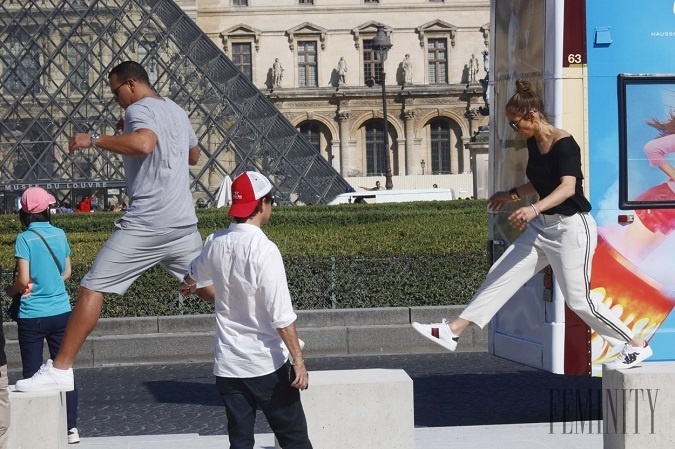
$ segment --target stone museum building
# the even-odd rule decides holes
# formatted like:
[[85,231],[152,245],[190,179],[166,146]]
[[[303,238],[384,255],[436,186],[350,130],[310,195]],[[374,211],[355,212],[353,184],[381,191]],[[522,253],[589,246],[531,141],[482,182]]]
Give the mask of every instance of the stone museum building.
[[488,124],[485,94],[487,52],[490,35],[488,0],[178,0],[5,0],[0,6],[0,211],[9,212],[16,208],[16,198],[29,185],[41,185],[53,192],[61,203],[75,204],[80,197],[96,193],[102,208],[126,201],[121,157],[94,147],[69,155],[67,141],[74,132],[111,133],[123,112],[114,100],[106,77],[111,68],[123,60],[133,59],[143,64],[157,93],[173,99],[188,112],[202,149],[199,163],[191,169],[191,185],[196,206],[216,206],[223,181],[245,170],[256,169],[270,176],[278,199],[296,204],[325,203],[349,188],[373,187],[378,180],[383,186],[389,166],[394,188],[449,187],[460,197],[482,197],[475,185],[477,168],[487,155],[470,142],[480,126]]
[[[481,82],[487,75],[486,64],[490,30],[489,1],[421,0],[199,0],[179,2],[199,26],[275,105],[338,172],[354,187],[375,185],[367,176],[383,180],[386,167],[382,92],[380,82],[384,70],[389,142],[393,175],[399,177],[414,176],[407,181],[396,178],[395,187],[430,187],[434,184],[455,188],[457,196],[470,196],[471,191],[459,192],[471,179],[471,155],[467,144],[480,125],[487,125],[488,117],[481,115],[485,104]],[[381,23],[392,45],[384,64],[372,44]],[[460,175],[439,177],[420,179],[419,175]]]

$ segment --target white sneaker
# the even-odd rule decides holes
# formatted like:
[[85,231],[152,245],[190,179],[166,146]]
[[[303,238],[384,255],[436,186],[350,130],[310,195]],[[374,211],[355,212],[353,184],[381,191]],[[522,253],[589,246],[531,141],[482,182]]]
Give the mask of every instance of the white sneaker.
[[26,392],[45,391],[70,391],[74,390],[74,379],[72,367],[66,370],[59,370],[53,367],[53,363],[50,358],[33,376],[27,379],[18,380],[15,385],[16,391]]
[[430,324],[422,324],[415,322],[412,323],[413,328],[422,335],[440,345],[451,351],[455,350],[457,346],[457,342],[459,338],[452,333],[446,320],[443,318],[442,323]]
[[80,440],[79,433],[77,428],[72,428],[68,430],[68,444],[76,444],[80,442]]
[[648,358],[653,355],[653,351],[646,341],[645,342],[644,347],[636,347],[626,344],[620,354],[615,359],[610,362],[605,364],[604,368],[608,370],[622,370],[630,368],[639,364]]

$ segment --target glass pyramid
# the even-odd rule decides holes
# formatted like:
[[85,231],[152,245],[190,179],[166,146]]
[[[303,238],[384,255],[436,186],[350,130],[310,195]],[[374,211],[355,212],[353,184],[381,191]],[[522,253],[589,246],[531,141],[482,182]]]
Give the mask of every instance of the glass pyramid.
[[200,163],[192,169],[192,191],[207,205],[215,205],[218,187],[228,174],[231,178],[245,170],[257,170],[267,175],[273,184],[277,198],[297,204],[326,203],[350,186],[296,130],[290,123],[172,0],[1,0],[0,11],[0,193],[21,192],[29,185],[42,185],[53,191],[60,200],[75,202],[74,189],[115,189],[125,187],[121,158],[112,153],[90,148],[69,156],[68,139],[76,132],[113,134],[115,122],[124,114],[113,98],[106,78],[111,68],[125,60],[137,60],[147,69],[156,92],[174,100],[188,112],[201,146]]

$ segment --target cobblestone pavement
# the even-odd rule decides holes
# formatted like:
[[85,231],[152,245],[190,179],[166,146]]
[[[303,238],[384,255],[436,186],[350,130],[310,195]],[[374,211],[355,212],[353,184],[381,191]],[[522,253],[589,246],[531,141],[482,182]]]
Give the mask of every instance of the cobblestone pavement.
[[[445,353],[437,354],[360,356],[307,358],[309,371],[313,370],[384,368],[402,368],[414,381],[415,427],[463,426],[561,421],[563,405],[560,398],[565,397],[586,399],[601,388],[601,380],[597,378],[557,375],[531,368],[484,353]],[[80,400],[78,425],[81,435],[88,437],[197,433],[201,435],[221,435],[227,433],[224,408],[215,386],[211,363],[188,363],[180,364],[123,366],[99,368],[82,368],[75,371]],[[576,418],[601,419],[599,405],[591,400],[585,410],[592,415]],[[262,414],[257,419],[256,433],[271,432]],[[20,372],[12,371],[9,376],[12,384],[19,378]]]

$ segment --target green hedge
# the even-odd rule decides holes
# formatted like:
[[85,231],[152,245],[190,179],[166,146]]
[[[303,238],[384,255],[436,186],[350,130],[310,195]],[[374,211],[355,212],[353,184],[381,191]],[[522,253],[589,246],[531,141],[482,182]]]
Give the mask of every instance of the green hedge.
[[[463,304],[469,300],[487,272],[486,260],[487,220],[485,201],[426,202],[397,204],[284,207],[276,208],[271,222],[264,227],[265,232],[279,247],[284,259],[291,292],[296,308],[303,309]],[[170,315],[184,313],[210,313],[213,307],[195,298],[181,299],[176,291],[176,281],[156,266],[142,276],[124,296],[110,295],[106,298],[102,317]],[[89,214],[58,214],[53,217],[53,223],[66,231],[72,251],[73,274],[67,285],[72,299],[76,298],[79,281],[86,272],[98,250],[113,230],[113,221],[122,215],[118,213],[93,213]],[[13,264],[13,242],[20,228],[17,215],[2,215],[0,219],[0,264],[3,268],[3,285],[10,281]],[[202,238],[230,224],[225,210],[198,210],[199,226]]]

